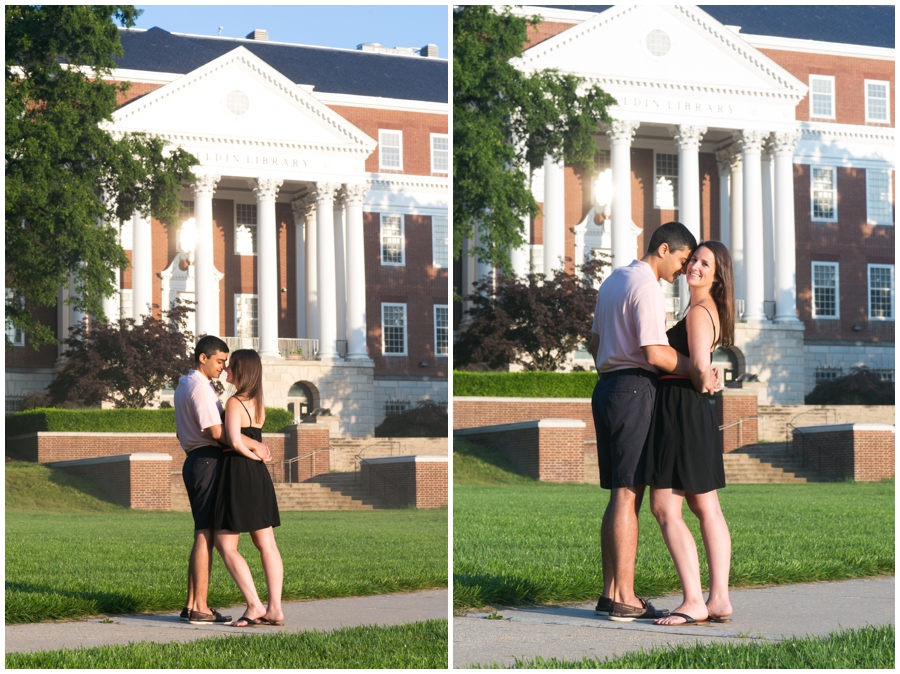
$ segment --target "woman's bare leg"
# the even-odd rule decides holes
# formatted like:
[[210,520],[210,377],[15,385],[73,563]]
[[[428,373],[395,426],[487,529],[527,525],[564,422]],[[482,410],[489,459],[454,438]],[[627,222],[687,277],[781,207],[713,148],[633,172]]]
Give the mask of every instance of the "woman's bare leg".
[[706,552],[710,578],[710,588],[709,597],[706,603],[709,615],[719,617],[731,616],[733,610],[728,591],[731,555],[731,542],[730,533],[719,503],[716,490],[702,494],[686,494],[689,507],[698,518]]
[[[673,611],[685,614],[699,621],[707,618],[707,609],[703,599],[698,555],[695,541],[682,516],[684,493],[678,490],[668,489],[652,489],[651,494],[651,511],[658,521],[665,541],[676,568],[683,590],[683,603]],[[686,623],[684,619],[678,616],[670,616],[653,621],[657,624],[676,625]]]
[[283,574],[283,562],[274,535],[273,527],[268,528],[251,532],[251,537],[254,544],[260,552],[262,565],[265,573],[268,592],[268,605],[264,616],[266,620],[280,621],[284,619],[282,604]]
[[260,600],[250,571],[246,561],[239,552],[237,548],[239,539],[239,533],[232,532],[225,530],[216,530],[215,535],[215,545],[227,568],[247,603],[247,607],[243,615],[253,619],[261,617],[265,614],[265,607]]

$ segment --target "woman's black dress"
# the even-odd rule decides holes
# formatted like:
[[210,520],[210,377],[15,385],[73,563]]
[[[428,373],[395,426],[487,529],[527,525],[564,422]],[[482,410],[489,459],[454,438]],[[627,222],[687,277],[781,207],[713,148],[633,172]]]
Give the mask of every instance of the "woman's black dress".
[[[266,464],[260,461],[249,459],[235,451],[225,451],[215,511],[214,528],[228,530],[234,532],[249,532],[281,525],[274,487]],[[261,442],[262,433],[260,428],[252,427],[241,428],[242,435]]]
[[[670,488],[698,494],[726,487],[722,444],[718,420],[710,397],[697,392],[690,379],[663,377],[659,377],[655,406],[647,442],[646,483],[655,488]],[[683,319],[667,331],[670,346],[683,355],[689,356],[686,319]]]

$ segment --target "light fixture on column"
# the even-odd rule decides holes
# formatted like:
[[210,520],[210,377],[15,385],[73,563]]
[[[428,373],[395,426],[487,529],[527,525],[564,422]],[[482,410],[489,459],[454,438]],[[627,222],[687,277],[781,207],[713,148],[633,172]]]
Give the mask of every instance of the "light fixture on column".
[[611,214],[612,188],[612,174],[611,169],[606,169],[597,175],[594,180],[593,189],[593,197],[595,205],[599,207],[604,216],[605,221],[609,219]]
[[188,265],[194,264],[194,255],[196,247],[197,237],[197,229],[195,220],[193,217],[182,223],[178,238],[179,246],[187,261]]

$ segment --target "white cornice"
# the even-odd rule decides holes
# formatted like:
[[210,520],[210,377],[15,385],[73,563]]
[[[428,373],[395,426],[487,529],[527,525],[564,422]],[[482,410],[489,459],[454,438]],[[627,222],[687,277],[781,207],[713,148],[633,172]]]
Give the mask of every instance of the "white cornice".
[[757,49],[768,49],[845,57],[895,61],[895,49],[807,40],[755,35],[740,34],[742,38]]
[[574,74],[584,79],[586,84],[596,84],[608,91],[616,89],[627,89],[644,93],[650,92],[664,94],[672,94],[685,93],[707,96],[713,95],[746,98],[765,99],[769,102],[779,102],[786,101],[797,103],[805,96],[805,91],[781,91],[735,88],[688,82],[676,82],[665,80],[641,79],[627,79],[575,72]]
[[385,98],[343,94],[316,92],[315,97],[325,104],[352,107],[395,110],[409,112],[445,115],[449,115],[449,105],[445,103],[436,103],[424,101]]
[[[187,145],[222,148],[228,151],[246,151],[251,150],[281,152],[302,152],[314,155],[334,156],[339,153],[349,157],[367,157],[371,152],[368,148],[333,144],[288,142],[274,139],[254,139],[243,137],[228,137],[194,134],[159,133],[149,129],[148,133],[164,140],[170,145],[179,146]],[[117,137],[121,133],[113,131]]]
[[860,125],[832,124],[817,122],[802,122],[801,129],[804,139],[820,141],[825,138],[842,139],[850,140],[894,144],[896,137],[896,130],[891,127],[879,127]]
[[598,13],[585,11],[569,10],[536,6],[511,6],[510,8],[512,15],[528,17],[536,15],[540,16],[546,21],[577,24],[595,17]]
[[388,192],[396,190],[429,192],[449,190],[449,178],[442,178],[431,176],[423,176],[400,174],[390,174],[372,173],[370,179],[371,190]]

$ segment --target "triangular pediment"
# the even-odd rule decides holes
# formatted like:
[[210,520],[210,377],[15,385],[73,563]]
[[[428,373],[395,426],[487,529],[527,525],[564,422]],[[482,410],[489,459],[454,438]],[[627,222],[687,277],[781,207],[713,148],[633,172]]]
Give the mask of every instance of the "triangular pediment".
[[706,98],[735,98],[794,106],[806,95],[806,85],[745,41],[733,30],[724,26],[695,6],[651,5],[617,5],[540,43],[525,52],[517,65],[525,71],[556,69],[581,76],[592,84],[596,83],[615,96],[626,92],[633,95],[696,96]]
[[294,83],[243,47],[238,47],[228,53],[124,106],[114,113],[113,130],[127,132],[140,131],[165,138],[175,144],[186,142],[225,143],[246,148],[268,148],[319,155],[324,154],[364,158],[375,149],[377,142],[319,101],[313,93]]

